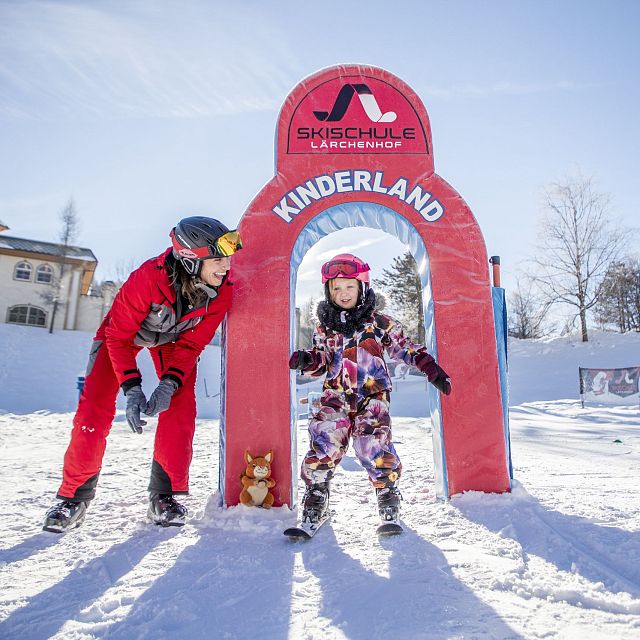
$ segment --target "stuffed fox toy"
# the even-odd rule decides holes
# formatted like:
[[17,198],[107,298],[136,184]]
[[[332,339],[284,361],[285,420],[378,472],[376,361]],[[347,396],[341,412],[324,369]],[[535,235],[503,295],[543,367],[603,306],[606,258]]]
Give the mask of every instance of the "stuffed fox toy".
[[241,481],[243,488],[240,495],[240,500],[241,504],[266,508],[270,508],[273,504],[274,500],[274,495],[268,490],[276,485],[276,481],[270,478],[271,472],[271,465],[273,458],[272,449],[262,457],[258,456],[253,456],[247,449],[244,456],[247,466],[241,477]]

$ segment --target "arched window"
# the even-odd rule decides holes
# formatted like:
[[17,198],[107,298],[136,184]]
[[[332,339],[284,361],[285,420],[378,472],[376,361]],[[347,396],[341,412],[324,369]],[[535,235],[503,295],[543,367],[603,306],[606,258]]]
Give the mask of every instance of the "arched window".
[[18,305],[10,308],[8,312],[8,317],[7,322],[32,326],[42,327],[46,327],[46,313],[40,308],[28,304],[26,305]]
[[25,261],[22,261],[17,264],[15,268],[14,275],[14,279],[24,281],[31,281],[32,273],[32,265]]
[[43,283],[50,284],[53,279],[53,271],[52,267],[47,264],[43,264],[36,268],[36,276],[35,281],[38,283]]

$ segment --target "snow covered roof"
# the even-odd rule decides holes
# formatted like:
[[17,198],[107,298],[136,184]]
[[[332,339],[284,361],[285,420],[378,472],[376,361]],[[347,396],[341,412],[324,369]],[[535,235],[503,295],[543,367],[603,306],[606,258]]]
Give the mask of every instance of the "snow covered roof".
[[[62,244],[33,240],[3,235],[0,238],[0,250],[5,249],[55,256],[61,256]],[[64,248],[65,252],[67,258],[83,260],[86,261],[97,262],[97,258],[90,249],[70,245]]]

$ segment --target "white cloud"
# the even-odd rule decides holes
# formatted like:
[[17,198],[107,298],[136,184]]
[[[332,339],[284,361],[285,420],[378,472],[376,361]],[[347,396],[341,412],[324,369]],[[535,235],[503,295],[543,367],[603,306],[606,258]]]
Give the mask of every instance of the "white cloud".
[[300,73],[295,67],[294,57],[279,29],[259,7],[251,9],[217,3],[132,3],[123,4],[22,2],[0,5],[0,113],[7,117],[23,116],[48,118],[62,115],[89,117],[195,117],[261,110],[276,110]]

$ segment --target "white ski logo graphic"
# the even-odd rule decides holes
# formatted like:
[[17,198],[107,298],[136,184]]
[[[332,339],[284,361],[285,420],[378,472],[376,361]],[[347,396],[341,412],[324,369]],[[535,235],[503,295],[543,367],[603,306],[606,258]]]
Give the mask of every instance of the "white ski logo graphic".
[[359,92],[358,96],[365,111],[370,120],[374,122],[395,122],[397,115],[394,111],[389,111],[385,113],[382,113],[373,94],[360,94]]

